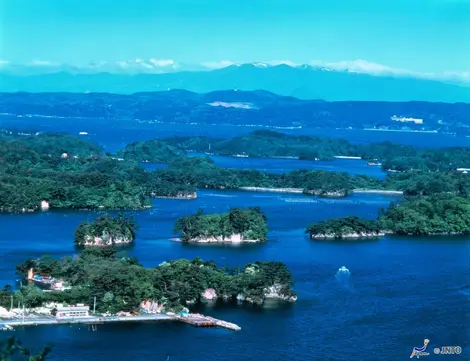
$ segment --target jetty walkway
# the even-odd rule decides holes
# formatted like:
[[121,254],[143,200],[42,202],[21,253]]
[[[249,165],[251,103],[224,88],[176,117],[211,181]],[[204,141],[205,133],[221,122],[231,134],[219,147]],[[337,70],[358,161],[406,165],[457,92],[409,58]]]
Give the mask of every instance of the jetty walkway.
[[237,331],[242,330],[238,325],[206,316],[197,314],[191,314],[184,316],[178,315],[156,314],[145,314],[134,316],[92,316],[74,317],[58,319],[53,316],[29,316],[24,318],[18,317],[17,318],[0,320],[0,329],[7,329],[26,326],[57,325],[72,324],[86,324],[93,325],[130,322],[161,322],[165,321],[169,322],[173,321],[182,322],[198,327],[219,327]]

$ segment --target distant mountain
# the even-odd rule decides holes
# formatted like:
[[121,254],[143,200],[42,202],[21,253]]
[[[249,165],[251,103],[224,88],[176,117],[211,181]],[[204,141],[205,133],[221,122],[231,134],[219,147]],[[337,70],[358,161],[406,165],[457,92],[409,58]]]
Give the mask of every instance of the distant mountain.
[[321,100],[303,100],[292,97],[281,96],[265,91],[220,91],[200,94],[183,90],[173,90],[158,92],[145,92],[128,95],[122,94],[98,93],[0,93],[0,113],[23,116],[40,115],[38,116],[120,119],[124,122],[145,122],[213,124],[258,125],[273,127],[291,127],[350,128],[354,129],[377,128],[392,130],[411,130],[470,133],[470,104],[464,103],[402,102],[353,101],[339,102],[328,102]]
[[323,68],[308,66],[293,67],[288,65],[264,66],[257,64],[231,65],[214,71],[191,71],[156,74],[136,74],[132,75],[104,73],[84,74],[76,74],[69,72],[61,72],[45,74],[32,74],[23,76],[12,74],[0,74],[0,91],[5,92],[25,91],[30,92],[105,92],[127,94],[138,92],[161,91],[172,89],[183,89],[199,93],[204,93],[220,90],[252,90],[263,89],[277,94],[305,99],[322,99],[330,101],[361,101],[365,100],[382,101],[405,101],[470,102],[470,87],[444,83],[434,80],[406,77],[377,76],[341,71],[334,71]]

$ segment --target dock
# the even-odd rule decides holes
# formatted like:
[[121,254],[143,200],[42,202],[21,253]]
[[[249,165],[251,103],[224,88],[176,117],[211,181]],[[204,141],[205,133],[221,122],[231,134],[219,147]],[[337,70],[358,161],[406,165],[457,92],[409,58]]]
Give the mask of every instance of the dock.
[[240,331],[241,327],[235,324],[199,314],[191,314],[184,316],[175,316],[180,321],[189,324],[196,327],[219,327],[229,329],[235,331]]
[[242,329],[237,325],[229,322],[198,314],[177,315],[157,314],[143,314],[135,316],[101,316],[103,317],[94,316],[74,317],[58,319],[53,316],[37,316],[21,318],[8,319],[0,320],[0,330],[11,330],[16,327],[31,326],[54,325],[79,324],[95,325],[115,323],[134,322],[161,322],[165,321],[169,322],[174,321],[182,322],[197,327],[219,327],[231,330],[238,331]]

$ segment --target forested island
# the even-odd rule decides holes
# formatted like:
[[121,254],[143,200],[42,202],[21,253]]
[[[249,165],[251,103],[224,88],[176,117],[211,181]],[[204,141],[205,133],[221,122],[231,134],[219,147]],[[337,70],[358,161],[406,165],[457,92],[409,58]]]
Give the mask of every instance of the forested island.
[[282,262],[256,262],[241,268],[218,267],[214,262],[208,262],[197,258],[193,260],[176,260],[165,262],[154,268],[145,268],[134,258],[118,257],[113,247],[90,247],[84,249],[78,256],[59,259],[44,257],[35,260],[31,259],[17,266],[17,274],[25,279],[31,267],[38,274],[47,274],[68,284],[71,288],[61,291],[43,292],[33,285],[24,286],[14,292],[10,287],[0,291],[0,306],[10,307],[11,295],[15,303],[19,300],[28,308],[38,307],[47,302],[74,304],[80,303],[92,304],[95,296],[97,301],[96,306],[98,312],[115,314],[120,311],[139,311],[143,304],[149,300],[159,304],[159,312],[180,312],[185,306],[204,301],[205,290],[212,289],[212,298],[227,302],[236,300],[252,303],[261,304],[268,298],[275,298],[288,301],[295,301],[297,297],[292,290],[293,280],[288,268]]
[[146,140],[148,141],[135,142],[127,145],[124,150],[117,151],[117,156],[129,160],[140,162],[163,163],[167,163],[173,159],[185,156],[185,152],[184,151],[173,146],[167,142],[158,139]]
[[[209,157],[188,157],[178,152],[168,160],[168,167],[154,171],[148,171],[141,167],[137,161],[129,159],[120,160],[105,153],[94,143],[65,134],[41,134],[26,136],[0,133],[0,212],[24,212],[50,208],[85,209],[143,209],[151,206],[150,198],[168,198],[193,199],[197,197],[196,189],[230,189],[294,191],[318,196],[343,197],[356,190],[377,191],[402,191],[406,195],[428,196],[438,193],[466,196],[470,195],[470,179],[463,173],[451,171],[430,172],[426,170],[416,170],[390,174],[383,180],[361,175],[353,176],[346,173],[306,170],[298,170],[282,174],[273,174],[255,170],[219,168]],[[150,152],[143,158],[139,152],[134,159],[145,159],[154,153]],[[132,149],[142,149],[134,145]]]
[[203,137],[175,137],[162,139],[163,142],[175,147],[186,151],[205,152],[213,154],[230,156],[241,155],[252,157],[274,158],[279,157],[288,157],[300,159],[317,160],[333,160],[335,156],[345,155],[345,156],[357,154],[356,147],[344,140],[329,138],[290,135],[270,130],[258,130],[248,134],[235,137],[231,139],[222,139]]
[[116,216],[118,217],[106,216],[100,216],[92,222],[83,222],[76,228],[75,232],[74,241],[77,246],[108,246],[132,243],[135,239],[136,235],[137,226],[133,218],[128,218],[121,215]]
[[185,152],[198,152],[218,155],[272,158],[287,157],[306,160],[317,160],[332,161],[338,156],[348,156],[359,157],[371,163],[380,165],[383,169],[403,172],[415,170],[432,171],[450,171],[459,168],[470,168],[470,147],[453,147],[437,149],[431,148],[418,148],[411,146],[386,142],[355,145],[345,140],[333,138],[290,135],[270,130],[258,130],[247,134],[229,139],[222,139],[199,136],[189,137],[173,137],[136,142],[126,148],[125,152],[121,154],[129,159],[144,161],[152,159],[157,163],[167,161],[183,156]]
[[39,210],[43,204],[48,208],[89,209],[143,209],[151,206],[150,197],[154,195],[169,197],[181,197],[192,194],[196,191],[195,187],[181,182],[168,182],[141,167],[136,161],[121,161],[105,155],[97,144],[65,134],[40,134],[28,136],[1,133],[0,138],[0,212],[25,212]]
[[393,202],[387,210],[379,215],[380,227],[396,234],[405,235],[447,235],[470,234],[470,198],[446,194],[436,194],[432,196],[410,198],[399,202]]
[[259,207],[253,207],[248,209],[232,208],[228,213],[218,214],[203,214],[202,208],[195,214],[180,218],[175,222],[174,233],[180,234],[182,242],[203,243],[250,243],[266,241],[268,232],[266,223],[267,219]]
[[352,216],[327,220],[313,223],[305,231],[313,239],[333,239],[366,238],[378,237],[389,234],[416,236],[439,235],[457,235],[470,234],[470,199],[462,196],[446,194],[435,194],[431,196],[420,196],[408,197],[400,201],[392,202],[387,210],[380,210],[377,220],[367,220]]
[[307,228],[305,232],[309,234],[311,239],[347,239],[370,238],[376,238],[384,235],[384,233],[381,229],[378,221],[372,220],[361,219],[355,216],[346,216],[348,217],[330,219],[314,223]]

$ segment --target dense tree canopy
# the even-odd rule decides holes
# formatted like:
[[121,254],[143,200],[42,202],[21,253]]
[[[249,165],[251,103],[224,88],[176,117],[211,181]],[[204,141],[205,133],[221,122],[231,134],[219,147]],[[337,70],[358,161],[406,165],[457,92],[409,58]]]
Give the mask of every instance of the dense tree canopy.
[[245,209],[235,208],[230,209],[229,213],[219,214],[210,214],[204,215],[201,208],[196,214],[183,217],[178,219],[175,224],[174,233],[181,233],[181,237],[183,241],[197,240],[203,238],[219,237],[228,238],[235,234],[240,234],[244,240],[256,240],[265,241],[267,237],[266,217],[259,207]]
[[427,197],[413,198],[400,202],[394,203],[381,215],[380,220],[381,227],[392,231],[398,234],[420,235],[439,234],[466,234],[470,233],[470,199],[456,196],[442,194]]
[[44,361],[51,352],[53,348],[49,345],[47,346],[35,356],[31,350],[23,346],[22,342],[18,338],[14,337],[11,337],[7,339],[0,341],[0,361],[14,361],[12,360],[21,361],[21,360],[28,361]]
[[360,237],[365,237],[378,236],[381,232],[380,226],[378,222],[374,220],[361,219],[354,216],[350,216],[342,218],[336,218],[318,222],[312,224],[304,231],[309,234],[313,238],[337,238],[339,239],[353,236]]
[[94,243],[96,238],[100,238],[105,245],[113,245],[121,240],[125,240],[129,243],[135,239],[137,227],[133,218],[128,218],[121,215],[116,216],[118,217],[105,216],[101,216],[92,222],[86,222],[82,223],[76,228],[74,240],[76,245],[84,245],[87,243]]
[[180,156],[182,151],[194,151],[222,155],[235,155],[240,154],[252,157],[291,157],[303,159],[333,160],[335,156],[359,156],[368,161],[381,162],[383,169],[401,171],[421,170],[428,171],[450,171],[459,168],[470,168],[470,148],[464,147],[438,148],[418,148],[411,146],[386,142],[357,145],[352,144],[345,140],[332,138],[290,135],[270,130],[258,130],[248,134],[228,139],[221,139],[197,136],[191,137],[174,137],[138,142],[129,145],[126,150],[133,159],[148,160],[153,158],[157,162],[167,161]]
[[128,145],[126,147],[123,151],[118,152],[118,156],[123,157],[123,158],[140,162],[166,163],[176,158],[185,156],[185,153],[181,150],[171,145],[164,141],[156,139],[139,142],[135,142]]
[[[15,298],[28,306],[37,306],[44,302],[55,301],[74,304],[80,302],[91,304],[93,297],[97,296],[97,307],[100,312],[134,311],[139,309],[142,300],[152,299],[165,303],[167,310],[178,310],[190,300],[201,301],[201,293],[208,288],[214,288],[218,294],[228,300],[235,298],[239,293],[258,302],[263,302],[265,293],[264,289],[275,284],[282,286],[283,292],[286,296],[294,295],[291,288],[293,281],[290,273],[284,264],[279,262],[257,262],[240,269],[219,268],[214,262],[207,262],[200,259],[167,261],[155,268],[144,268],[134,258],[118,257],[112,247],[91,247],[86,249],[78,256],[73,258],[67,257],[60,260],[44,257],[38,260],[29,260],[17,267],[17,272],[24,277],[28,268],[32,265],[37,273],[47,273],[54,277],[63,279],[73,287],[69,290],[48,292],[48,293],[39,292],[35,286],[26,286],[13,293]],[[0,301],[9,305],[11,288],[0,293]]]

